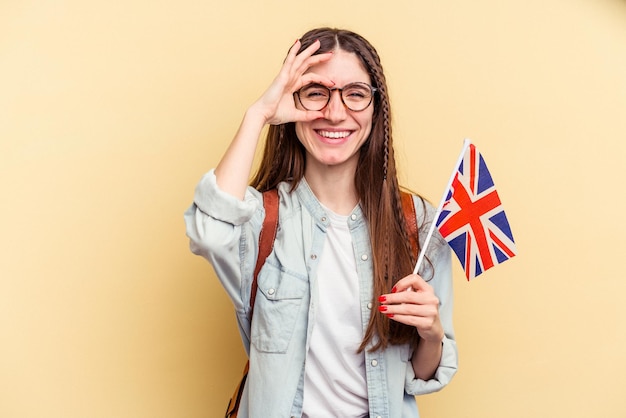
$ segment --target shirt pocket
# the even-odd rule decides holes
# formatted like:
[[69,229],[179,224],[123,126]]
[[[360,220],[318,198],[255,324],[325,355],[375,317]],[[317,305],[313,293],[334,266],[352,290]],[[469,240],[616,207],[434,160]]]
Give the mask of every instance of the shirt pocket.
[[270,353],[286,353],[298,321],[305,322],[302,316],[302,305],[308,290],[308,284],[307,277],[284,270],[270,263],[266,262],[258,277],[258,288],[251,327],[251,342],[258,351]]

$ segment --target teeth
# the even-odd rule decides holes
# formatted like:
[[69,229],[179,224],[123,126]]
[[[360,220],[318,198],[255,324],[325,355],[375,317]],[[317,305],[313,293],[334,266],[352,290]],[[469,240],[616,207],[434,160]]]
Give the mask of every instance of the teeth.
[[320,131],[319,130],[319,134],[324,137],[336,139],[348,137],[347,136],[351,133],[347,131],[340,132]]

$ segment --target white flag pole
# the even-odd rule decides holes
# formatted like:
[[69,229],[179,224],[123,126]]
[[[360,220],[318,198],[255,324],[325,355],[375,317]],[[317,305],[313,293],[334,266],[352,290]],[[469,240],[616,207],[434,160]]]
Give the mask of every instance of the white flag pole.
[[414,269],[413,274],[417,274],[422,262],[427,248],[431,239],[433,233],[436,226],[436,223],[440,215],[448,193],[451,187],[453,181],[456,175],[458,168],[462,161],[466,151],[470,144],[471,140],[467,138],[464,141],[463,147],[456,164],[454,167],[452,174],[444,191],[442,198],[435,214],[432,221],[430,228],[423,244],[418,258]]

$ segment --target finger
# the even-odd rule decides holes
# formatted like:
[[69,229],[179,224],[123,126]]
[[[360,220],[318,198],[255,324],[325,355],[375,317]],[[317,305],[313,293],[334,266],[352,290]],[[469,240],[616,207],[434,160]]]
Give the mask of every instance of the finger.
[[421,283],[419,283],[420,280],[423,281],[419,275],[415,274],[411,274],[401,279],[395,284],[393,288],[389,294],[382,295],[381,298],[387,299],[394,299],[398,298],[394,295],[398,295],[409,290],[421,289],[423,287]]
[[438,306],[439,301],[432,287],[420,277],[416,275],[410,275],[398,281],[391,293],[382,295],[379,298],[379,302],[386,305],[397,304],[416,304],[420,305],[425,304],[437,304]]
[[411,326],[415,327],[419,335],[426,340],[437,341],[442,341],[445,335],[445,333],[438,319],[432,320],[429,318],[423,318],[407,315],[402,315],[398,314],[396,315],[387,315],[391,320]]
[[310,58],[313,53],[319,48],[320,44],[318,41],[315,42],[303,51],[299,53],[301,45],[301,41],[298,39],[292,46],[289,51],[284,61],[281,69],[281,73],[287,78],[294,70],[298,71],[306,59]]
[[324,116],[323,112],[319,111],[318,111],[297,110],[293,118],[293,122],[308,122],[316,120],[324,117]]
[[299,65],[297,70],[302,73],[305,73],[309,68],[329,60],[333,57],[334,54],[331,50],[330,52],[322,53],[310,56],[303,60]]
[[319,47],[319,42],[316,42],[300,53],[294,56],[297,47],[299,47],[299,42],[297,42],[290,51],[287,58],[282,66],[279,78],[283,80],[283,82],[292,92],[311,82],[319,82],[330,87],[335,84],[327,78],[323,78],[318,75],[313,77],[313,81],[307,81],[302,79],[303,75],[308,74],[307,71],[312,67],[322,62],[328,61],[333,56],[332,52],[325,53],[311,56]]
[[336,84],[332,80],[327,77],[324,77],[315,73],[311,72],[309,73],[305,73],[300,79],[302,84],[297,88],[311,84],[320,84],[330,88]]
[[428,283],[417,274],[411,274],[406,276],[397,282],[393,289],[392,288],[392,293],[398,293],[409,290],[416,291],[429,291],[432,287]]
[[[296,39],[296,40],[292,46],[289,50],[288,54],[285,61],[292,60],[299,55],[302,55],[299,53],[301,46],[301,41],[300,39]],[[306,50],[302,52],[304,53]],[[313,45],[314,44],[310,45],[313,46]]]
[[399,314],[395,314],[389,313],[385,315],[392,320],[406,325],[412,326],[423,332],[429,332],[435,328],[435,322],[431,318],[415,316],[411,315]]
[[[435,297],[424,301],[426,303],[412,303],[412,302],[393,304],[381,304],[378,309],[382,313],[396,315],[407,315],[419,317],[429,317],[433,318],[438,316],[438,302]],[[412,296],[416,298],[420,296]]]
[[[428,306],[439,307],[439,300],[436,295],[432,292],[427,292],[421,291],[419,292],[404,292],[400,293],[389,299],[386,305],[402,306],[406,305],[408,307],[424,306]],[[409,310],[408,312],[414,312]]]
[[301,41],[298,39],[292,47],[289,52],[285,61],[285,64],[288,64],[297,68],[306,60],[309,58],[320,48],[321,44],[318,40],[314,42],[305,49],[299,53],[301,46]]
[[382,313],[390,319],[397,322],[416,327],[421,336],[430,338],[434,335],[439,335],[441,332],[441,324],[436,310],[428,310],[422,309],[422,315],[415,315],[411,313],[400,312],[395,314],[391,308]]
[[295,68],[298,64],[294,63],[290,75],[292,82],[292,90],[295,91],[308,84],[314,83],[318,83],[332,88],[335,84],[333,81],[326,77],[321,76],[313,72],[309,72],[311,68],[320,63],[327,61],[332,57],[333,53],[326,53],[313,56],[303,62],[296,68]]
[[[314,42],[305,49],[298,54],[298,56],[301,56],[306,58],[311,56],[320,48],[321,44],[320,40],[315,40]],[[299,48],[301,44],[299,39],[297,42]]]

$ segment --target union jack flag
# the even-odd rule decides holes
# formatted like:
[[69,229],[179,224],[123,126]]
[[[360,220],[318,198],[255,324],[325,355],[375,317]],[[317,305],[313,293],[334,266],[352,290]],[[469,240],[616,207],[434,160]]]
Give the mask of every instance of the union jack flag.
[[468,143],[459,165],[453,177],[436,224],[441,234],[448,243],[461,262],[468,280],[472,279],[497,264],[504,262],[517,254],[511,230],[493,181],[482,156],[473,144]]

